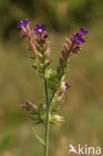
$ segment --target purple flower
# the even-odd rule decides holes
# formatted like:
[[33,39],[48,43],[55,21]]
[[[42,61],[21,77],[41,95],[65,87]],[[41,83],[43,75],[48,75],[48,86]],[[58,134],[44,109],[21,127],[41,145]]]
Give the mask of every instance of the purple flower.
[[87,30],[86,32],[82,26],[80,29],[80,35],[83,36],[87,34],[88,32]]
[[17,23],[17,28],[22,29],[24,26],[25,28],[30,25],[30,22],[27,18],[23,21],[19,21],[21,22]]
[[73,39],[74,43],[76,43],[80,45],[81,44],[85,43],[85,41],[79,33],[75,33],[77,34],[73,34]]
[[45,30],[45,25],[41,25],[40,27],[37,23],[35,30],[34,28],[34,32],[36,32],[40,34],[42,34]]
[[78,44],[79,45],[85,43],[85,40],[81,37],[87,34],[87,30],[86,32],[82,26],[80,29],[80,32],[75,34],[74,32],[73,37],[73,42]]
[[30,21],[26,18],[24,22],[24,26],[26,27],[30,25]]
[[65,82],[65,89],[69,89],[70,87],[68,82]]

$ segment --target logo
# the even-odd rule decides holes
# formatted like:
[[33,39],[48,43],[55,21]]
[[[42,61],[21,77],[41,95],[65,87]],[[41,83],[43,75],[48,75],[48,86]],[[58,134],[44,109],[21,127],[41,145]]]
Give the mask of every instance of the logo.
[[76,149],[71,143],[69,146],[69,153],[81,154],[79,155],[84,154],[88,154],[92,155],[90,154],[98,155],[102,154],[102,152],[101,147],[97,146],[97,147],[90,146],[92,147],[90,147],[85,144],[86,145],[82,146],[79,144],[78,144]]

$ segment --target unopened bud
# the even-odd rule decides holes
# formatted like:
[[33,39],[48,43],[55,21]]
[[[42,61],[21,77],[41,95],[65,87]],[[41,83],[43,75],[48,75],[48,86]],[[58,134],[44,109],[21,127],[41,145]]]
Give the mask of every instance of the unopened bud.
[[28,111],[31,109],[36,110],[38,109],[36,105],[32,104],[30,100],[26,100],[25,103],[25,104],[20,105],[22,109],[23,108]]
[[44,38],[45,40],[48,36],[47,32],[44,36]]
[[64,58],[61,56],[60,55],[59,61],[61,65],[64,63]]
[[50,48],[47,48],[46,53],[48,57],[50,54]]
[[48,35],[45,30],[41,35],[41,39],[45,40],[48,36]]
[[68,56],[68,52],[64,50],[62,50],[62,55],[65,60],[67,60]]
[[66,51],[70,51],[69,50],[67,43],[63,43],[65,44],[63,46]]
[[60,73],[61,71],[61,67],[60,63],[57,67],[57,72]]
[[28,26],[26,26],[26,29],[27,33],[31,33],[30,27]]
[[66,36],[65,39],[68,44],[69,43],[71,42]]
[[43,56],[42,54],[38,52],[38,54],[37,55],[40,60],[41,58],[42,60]]
[[71,50],[72,40],[70,40],[66,37],[65,39],[68,47],[68,51],[70,52]]
[[63,121],[64,121],[64,117],[63,117],[59,115],[55,114],[54,116],[53,114],[52,121],[53,119],[56,123],[57,121],[57,124]]
[[27,105],[25,104],[21,104],[20,107],[24,109],[27,109]]
[[35,56],[38,56],[38,52],[35,47],[33,43],[30,41],[29,42],[29,46],[32,50]]
[[31,32],[30,32],[26,35],[28,36],[28,40],[31,41],[32,39]]
[[25,27],[21,27],[23,28],[21,29],[24,34],[27,34],[26,28]]
[[38,44],[36,44],[36,47],[39,52],[40,50],[40,45]]

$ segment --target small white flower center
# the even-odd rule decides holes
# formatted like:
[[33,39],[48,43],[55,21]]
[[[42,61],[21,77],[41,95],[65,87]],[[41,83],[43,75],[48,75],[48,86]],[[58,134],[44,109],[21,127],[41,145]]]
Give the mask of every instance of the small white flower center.
[[39,29],[39,32],[42,32],[42,29]]

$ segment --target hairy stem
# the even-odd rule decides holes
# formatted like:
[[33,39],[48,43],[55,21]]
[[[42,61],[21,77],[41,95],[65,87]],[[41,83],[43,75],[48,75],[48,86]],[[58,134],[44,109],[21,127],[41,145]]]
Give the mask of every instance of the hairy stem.
[[48,152],[49,140],[49,116],[50,106],[48,100],[48,90],[46,80],[44,80],[45,89],[46,103],[46,117],[45,130],[45,139],[44,152],[44,156],[48,156]]
[[55,94],[56,90],[54,90],[50,99],[50,102],[48,99],[48,89],[47,84],[45,79],[44,81],[45,89],[46,103],[46,117],[45,130],[45,139],[44,152],[44,156],[48,156],[48,152],[49,142],[49,117],[50,109],[50,105],[52,101]]

